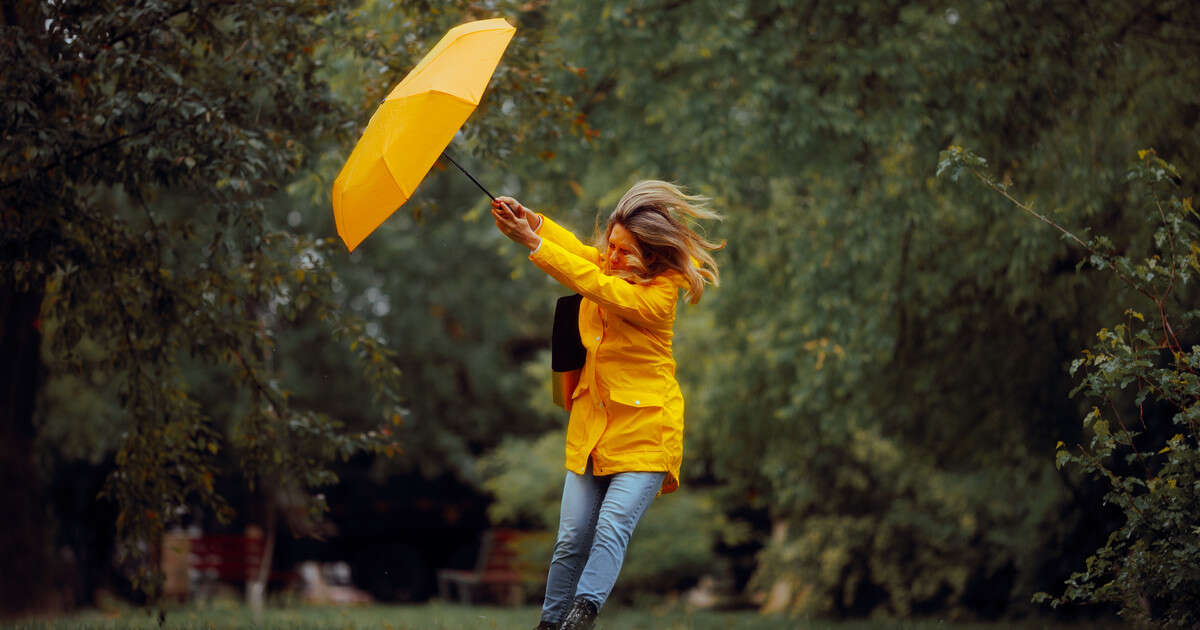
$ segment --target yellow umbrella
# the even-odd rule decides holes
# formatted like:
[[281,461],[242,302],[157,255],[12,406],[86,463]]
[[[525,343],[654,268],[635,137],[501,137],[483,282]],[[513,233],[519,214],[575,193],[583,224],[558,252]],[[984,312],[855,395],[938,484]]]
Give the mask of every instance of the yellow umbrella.
[[333,184],[333,208],[338,233],[351,251],[408,199],[476,106],[515,30],[502,18],[468,22],[452,28],[391,92],[373,115],[357,144]]

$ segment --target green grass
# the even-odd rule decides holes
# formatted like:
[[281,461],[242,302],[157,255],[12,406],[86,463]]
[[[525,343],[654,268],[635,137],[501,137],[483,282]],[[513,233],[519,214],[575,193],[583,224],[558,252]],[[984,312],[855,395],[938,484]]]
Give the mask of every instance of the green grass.
[[[164,629],[197,630],[219,630],[249,628],[268,630],[366,630],[488,630],[531,629],[536,625],[539,609],[532,607],[510,608],[457,606],[434,603],[426,605],[337,607],[329,606],[303,606],[267,609],[258,624],[248,609],[236,604],[219,604],[202,607],[182,607],[168,610]],[[916,622],[882,621],[810,621],[777,616],[762,616],[752,611],[736,612],[688,612],[675,608],[652,610],[613,607],[603,611],[596,630],[862,630],[877,628],[900,630],[999,630],[1008,628],[1058,630],[1083,630],[1097,625],[1066,625],[1041,622],[970,624],[932,620]],[[158,619],[143,609],[123,609],[107,612],[93,611],[52,618],[40,618],[0,624],[0,628],[40,630],[93,629],[98,630],[136,629],[158,630]]]

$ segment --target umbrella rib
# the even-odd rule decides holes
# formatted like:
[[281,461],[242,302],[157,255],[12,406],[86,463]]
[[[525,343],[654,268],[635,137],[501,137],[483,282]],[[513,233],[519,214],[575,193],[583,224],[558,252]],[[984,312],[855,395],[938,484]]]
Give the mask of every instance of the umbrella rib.
[[442,56],[445,52],[451,48],[453,44],[469,36],[484,33],[507,30],[504,26],[495,28],[483,29],[462,34],[449,42],[434,56],[426,59],[422,59],[401,81],[396,87],[402,85],[411,79],[415,79],[423,74],[427,67],[432,66],[436,60]]
[[450,98],[470,106],[473,108],[478,106],[479,102],[468,99],[456,94],[442,90],[430,88],[426,93],[434,94],[433,93],[444,95]]

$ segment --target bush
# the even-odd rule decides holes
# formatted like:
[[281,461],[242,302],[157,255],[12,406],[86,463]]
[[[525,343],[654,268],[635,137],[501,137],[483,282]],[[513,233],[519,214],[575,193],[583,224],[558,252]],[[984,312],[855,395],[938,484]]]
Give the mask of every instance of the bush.
[[[989,471],[945,471],[898,451],[890,457],[884,453],[889,441],[863,436],[862,442],[876,441],[879,445],[859,455],[844,453],[839,457],[846,467],[858,466],[871,471],[870,491],[848,493],[864,503],[858,513],[840,512],[812,513],[800,518],[777,520],[770,540],[761,552],[751,589],[766,596],[765,609],[771,612],[787,612],[810,617],[845,616],[911,617],[937,613],[948,620],[998,615],[1008,609],[1014,593],[1034,591],[1019,580],[1029,569],[1020,565],[1009,531],[1033,537],[1059,500],[1052,487],[1040,469],[1003,479]],[[869,504],[887,508],[866,509]]]
[[1151,223],[1148,242],[1131,242],[1118,248],[1105,236],[1083,239],[1011,197],[1006,188],[981,171],[987,162],[956,146],[943,153],[939,171],[968,172],[1028,213],[1058,229],[1069,240],[1089,254],[1083,263],[1118,277],[1138,301],[1124,311],[1123,321],[1099,330],[1094,341],[1069,368],[1081,381],[1071,396],[1081,393],[1094,405],[1082,420],[1086,443],[1071,445],[1058,441],[1055,460],[1060,469],[1076,470],[1108,484],[1104,501],[1121,509],[1123,521],[1087,560],[1084,569],[1071,575],[1061,596],[1039,593],[1034,600],[1053,604],[1115,603],[1125,618],[1137,624],[1190,629],[1200,624],[1200,455],[1200,354],[1195,324],[1200,317],[1195,280],[1200,270],[1200,218],[1190,199],[1177,196],[1180,179],[1177,169],[1148,149],[1138,152],[1138,161],[1129,172],[1130,200],[1137,213]]

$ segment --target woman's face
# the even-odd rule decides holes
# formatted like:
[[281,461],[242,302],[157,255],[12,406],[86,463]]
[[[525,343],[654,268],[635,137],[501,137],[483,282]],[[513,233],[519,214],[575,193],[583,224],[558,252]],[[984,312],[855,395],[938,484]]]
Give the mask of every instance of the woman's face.
[[640,250],[635,236],[619,223],[613,223],[608,236],[608,247],[605,253],[606,273],[610,274],[627,270],[626,257],[631,255],[640,257]]

